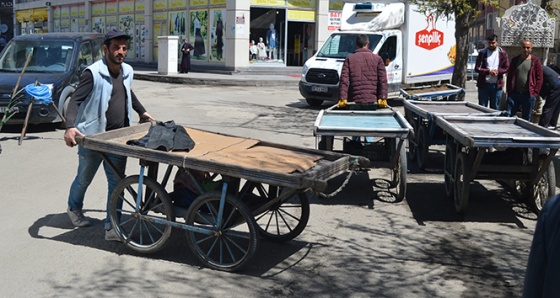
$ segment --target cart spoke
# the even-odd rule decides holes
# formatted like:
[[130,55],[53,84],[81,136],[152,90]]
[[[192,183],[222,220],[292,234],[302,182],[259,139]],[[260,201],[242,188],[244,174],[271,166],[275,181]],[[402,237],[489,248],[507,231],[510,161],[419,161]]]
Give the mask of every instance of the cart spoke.
[[[277,217],[279,216],[282,220],[286,227],[287,228],[288,228],[291,233],[292,230],[291,225],[286,219],[284,216],[285,215],[297,221],[301,220],[299,218],[294,216],[291,214],[286,212],[286,211],[279,209],[277,213]],[[280,234],[280,232],[278,229],[278,234]],[[278,224],[278,228],[279,230],[279,226]]]
[[[213,218],[209,218],[209,214],[208,213],[204,213],[199,210],[195,213],[195,216],[194,221],[203,224],[212,225],[210,226],[215,226],[215,222],[212,222],[211,219],[213,220]],[[200,222],[196,219],[200,219],[203,221],[201,222]]]
[[268,199],[269,197],[269,196],[268,192],[267,192],[262,184],[258,184],[257,183],[256,188],[259,194],[262,198]]
[[138,222],[138,220],[135,220],[133,225],[128,234],[128,235],[125,234],[128,243],[129,242],[132,240],[132,236],[134,232],[136,229]]
[[[230,242],[236,247],[237,247],[242,254],[242,255],[246,254],[247,251],[236,243],[236,242],[230,239],[226,236],[224,236],[223,241],[223,246],[224,244],[229,254],[230,258],[233,262],[237,262],[238,260],[237,256],[236,255],[233,251],[228,242]],[[220,257],[222,264],[223,262],[223,253],[221,250]]]
[[[170,237],[172,229],[171,225],[166,224],[166,222],[174,222],[174,215],[169,196],[163,187],[153,178],[136,175],[127,177],[120,181],[111,197],[110,206],[110,212],[111,224],[123,237],[127,246],[132,249],[139,252],[148,253],[154,252],[164,247],[166,240]],[[138,199],[143,197],[143,201]]]
[[[151,211],[155,209],[155,207],[159,207],[162,205],[161,203],[156,205],[157,206],[151,207],[150,206],[152,201],[152,200],[156,195],[157,194],[153,191],[150,191],[150,194],[146,199],[143,206],[142,207],[140,211],[143,212]],[[146,211],[145,207],[149,207],[151,208],[150,209]],[[145,193],[147,192],[146,190]]]
[[[193,225],[193,229],[187,231],[187,239],[191,249],[203,263],[212,268],[222,270],[233,271],[245,265],[255,253],[258,240],[255,224],[251,213],[243,202],[229,194],[224,199],[221,191],[213,191],[201,195],[192,203],[187,220],[187,225]],[[219,222],[220,226],[216,227]]]
[[132,203],[127,199],[124,197],[124,193],[120,195],[119,194],[119,199],[123,202],[124,202],[130,207],[133,209],[135,209],[135,207],[134,207],[136,203]]

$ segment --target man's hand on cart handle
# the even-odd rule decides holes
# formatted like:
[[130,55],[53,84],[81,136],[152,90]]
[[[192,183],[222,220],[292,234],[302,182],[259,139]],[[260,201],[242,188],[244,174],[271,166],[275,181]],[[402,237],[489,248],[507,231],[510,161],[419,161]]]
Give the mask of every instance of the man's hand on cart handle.
[[346,107],[347,103],[347,99],[340,99],[338,102],[338,107],[342,108]]
[[138,122],[142,123],[149,122],[154,123],[156,120],[148,113],[146,112],[141,115],[140,116],[140,121]]
[[84,136],[77,128],[73,127],[69,128],[67,128],[64,135],[64,140],[67,146],[72,147],[76,146],[77,144],[76,140],[76,136],[84,137]]

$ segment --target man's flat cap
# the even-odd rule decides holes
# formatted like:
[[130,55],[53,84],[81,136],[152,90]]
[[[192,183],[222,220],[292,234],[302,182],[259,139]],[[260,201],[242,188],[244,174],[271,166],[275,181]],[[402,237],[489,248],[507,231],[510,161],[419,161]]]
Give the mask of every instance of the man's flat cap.
[[114,29],[110,31],[105,35],[105,42],[108,41],[112,39],[119,38],[131,39],[131,36],[124,32],[119,30]]

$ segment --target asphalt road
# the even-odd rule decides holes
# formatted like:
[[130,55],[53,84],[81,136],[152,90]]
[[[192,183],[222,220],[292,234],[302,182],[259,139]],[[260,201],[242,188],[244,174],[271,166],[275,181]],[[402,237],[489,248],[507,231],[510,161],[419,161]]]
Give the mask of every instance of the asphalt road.
[[[312,199],[309,225],[297,239],[281,244],[262,241],[255,258],[243,272],[225,273],[202,267],[191,253],[182,233],[177,233],[168,247],[153,255],[140,255],[117,243],[104,241],[102,221],[104,217],[106,186],[103,173],[99,173],[88,191],[85,203],[86,215],[93,220],[94,226],[75,230],[66,216],[66,203],[69,187],[77,166],[76,149],[64,146],[63,131],[50,126],[31,127],[22,145],[17,146],[21,127],[4,127],[0,136],[3,151],[0,155],[0,187],[4,204],[0,211],[0,260],[0,287],[5,297],[271,297],[520,297],[525,269],[536,218],[501,185],[492,181],[476,181],[471,184],[471,198],[465,216],[454,213],[453,202],[445,198],[443,183],[443,148],[435,147],[430,154],[426,171],[420,171],[410,162],[406,200],[397,203],[375,184],[389,172],[381,169],[359,174],[336,196],[330,199]],[[291,145],[314,148],[313,123],[319,111],[304,104],[296,88],[266,87],[210,87],[159,83],[136,80],[134,87],[135,92],[151,114],[160,120],[172,120],[192,127]],[[127,170],[130,175],[138,173],[138,162],[130,159]],[[335,190],[343,181],[343,176],[330,181],[329,191]],[[467,98],[474,98],[474,83],[469,82]]]

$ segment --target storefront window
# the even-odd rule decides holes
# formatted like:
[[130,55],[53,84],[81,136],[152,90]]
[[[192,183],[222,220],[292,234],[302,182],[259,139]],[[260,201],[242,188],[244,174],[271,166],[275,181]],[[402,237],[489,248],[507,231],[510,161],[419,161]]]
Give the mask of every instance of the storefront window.
[[250,34],[249,51],[249,58],[251,63],[256,64],[272,63],[275,64],[284,64],[285,59],[284,54],[285,41],[284,37],[285,17],[285,10],[281,9],[257,8],[251,8]]

